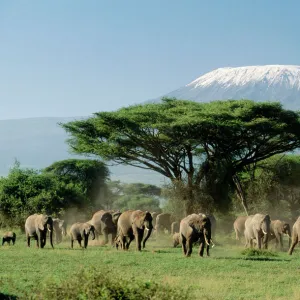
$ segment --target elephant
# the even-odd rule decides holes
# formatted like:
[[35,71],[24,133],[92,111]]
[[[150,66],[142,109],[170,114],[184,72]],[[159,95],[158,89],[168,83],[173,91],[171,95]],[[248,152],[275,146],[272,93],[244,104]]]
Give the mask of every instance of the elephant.
[[111,234],[112,236],[111,242],[113,245],[117,232],[117,221],[121,214],[121,212],[117,212],[101,210],[95,213],[90,221],[87,222],[92,225],[93,225],[95,229],[95,233],[98,239],[99,234],[100,235],[104,235],[104,244],[108,244],[108,235]]
[[[233,224],[234,229],[236,236],[236,240],[240,240],[241,236],[244,235],[245,227],[245,222],[248,217],[249,216],[239,216],[235,221]],[[252,214],[251,216],[253,216]]]
[[172,222],[171,227],[171,234],[174,235],[174,234],[179,232],[179,222]]
[[181,220],[180,225],[180,238],[181,238],[183,254],[187,257],[191,256],[193,243],[198,242],[198,240],[200,244],[199,249],[199,255],[203,258],[204,248],[206,243],[206,252],[209,257],[209,248],[211,240],[211,224],[210,220],[207,216],[203,215],[195,214],[191,214]]
[[88,244],[89,235],[92,234],[92,240],[96,239],[95,238],[95,227],[92,225],[88,223],[84,223],[76,222],[78,223],[74,223],[70,228],[71,246],[72,249],[73,247],[74,240],[77,240],[80,246],[81,247],[82,247],[81,242],[83,239],[84,243],[84,248],[87,248]]
[[39,249],[39,245],[43,249],[46,244],[47,229],[50,233],[50,243],[52,248],[54,248],[53,245],[53,220],[50,216],[43,214],[34,214],[29,216],[26,220],[25,225],[25,230],[27,242],[27,246],[30,247],[30,238],[33,237],[36,241],[36,245]]
[[172,237],[173,241],[173,247],[176,248],[180,243],[181,245],[180,235],[180,234],[181,233],[177,232],[175,233],[174,233]]
[[163,232],[164,229],[168,230],[169,233],[171,233],[171,229],[172,219],[171,221],[172,217],[171,214],[167,213],[162,213],[158,215],[157,214],[156,221],[156,233],[158,234],[162,232]]
[[6,232],[3,236],[2,243],[2,247],[6,241],[10,246],[10,244],[11,240],[14,246],[16,239],[16,234],[14,232],[10,231],[8,232]]
[[62,236],[66,236],[66,223],[65,221],[58,218],[53,218],[53,227],[56,239],[56,242],[58,245],[61,241],[62,243]]
[[288,235],[289,239],[289,246],[290,248],[291,238],[291,234],[290,225],[286,222],[279,220],[272,220],[271,222],[270,235],[269,240],[275,239],[276,247],[277,249],[279,243],[280,245],[281,251],[283,248],[283,244],[282,235],[284,234]]
[[292,242],[288,252],[289,255],[292,255],[294,249],[296,245],[296,244],[300,242],[300,217],[298,217],[298,218],[294,224],[292,230]]
[[[143,244],[144,249],[146,242],[150,236],[153,228],[152,222],[152,218],[151,214],[147,211],[135,210],[129,210],[124,212],[120,216],[118,220],[118,234],[120,238],[121,244],[121,248],[124,250],[128,250],[129,246],[131,242],[135,237],[136,241],[136,247],[138,251],[141,251],[141,245]],[[146,235],[143,239],[145,229],[147,229]]]
[[257,245],[258,249],[261,249],[263,243],[265,249],[269,248],[268,247],[268,241],[270,234],[271,220],[269,215],[267,214],[261,214],[259,213],[254,215],[248,216],[245,222],[245,229],[244,233],[246,241],[245,247],[247,247],[249,244],[252,249],[253,245],[253,241],[255,238]]

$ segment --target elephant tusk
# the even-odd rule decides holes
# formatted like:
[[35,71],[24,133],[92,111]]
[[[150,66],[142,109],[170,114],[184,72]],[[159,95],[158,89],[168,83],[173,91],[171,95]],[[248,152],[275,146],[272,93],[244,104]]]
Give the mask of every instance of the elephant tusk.
[[212,240],[212,238],[210,241],[212,245],[212,249],[215,245]]
[[206,235],[204,233],[204,238],[207,245],[209,246],[210,245],[208,241],[207,240]]
[[267,231],[266,233],[262,228],[262,230],[265,236],[266,234],[267,236]]

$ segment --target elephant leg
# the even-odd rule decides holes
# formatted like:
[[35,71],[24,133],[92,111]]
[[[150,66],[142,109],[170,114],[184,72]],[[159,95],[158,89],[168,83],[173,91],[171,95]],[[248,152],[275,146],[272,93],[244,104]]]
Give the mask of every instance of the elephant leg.
[[207,256],[210,256],[209,252],[210,246],[206,245],[206,252]]
[[41,238],[41,242],[40,240],[41,245],[41,249],[42,247],[43,249],[46,244],[46,233],[42,232],[40,236]]
[[27,246],[30,247],[30,237],[28,233],[26,233]]
[[237,240],[241,239],[239,237],[239,235],[238,230],[235,229],[236,239]]
[[81,238],[78,239],[78,243],[80,247],[81,248],[82,248],[81,239]]
[[283,238],[281,233],[280,235],[280,239],[279,237],[280,245],[280,249],[283,250]]
[[254,247],[253,243],[253,239],[249,239],[249,244],[250,248],[253,248]]
[[34,238],[35,238],[36,242],[36,247],[39,248],[40,244],[40,237],[37,233]]
[[88,236],[87,234],[84,238],[84,248],[87,248],[88,242]]
[[142,243],[143,236],[144,234],[144,230],[139,230],[141,229],[137,230],[136,242],[137,250],[140,251],[141,251]]
[[185,256],[187,252],[186,245],[186,238],[182,236],[182,247],[183,253]]
[[5,241],[4,237],[2,240],[2,247],[4,245]]
[[133,241],[135,237],[133,234],[129,236],[129,241],[127,243],[127,251],[129,247],[132,241]]
[[111,235],[111,245],[114,246],[114,242],[116,238],[116,232],[112,232]]
[[107,244],[109,240],[108,239],[108,233],[107,232],[103,232],[104,238],[104,244],[106,245]]
[[121,245],[121,249],[126,250],[126,237],[122,235],[120,237]]
[[288,252],[289,255],[292,255],[292,253],[295,247],[298,242],[298,236],[294,239],[293,240],[291,246]]
[[71,238],[71,247],[73,250],[73,246],[74,242],[73,238]]
[[203,257],[204,252],[204,248],[205,246],[203,241],[201,241],[199,247],[199,256],[202,257]]
[[259,234],[256,235],[257,247],[259,249],[261,249],[262,244],[262,240],[260,236],[259,235]]
[[45,239],[42,235],[40,243],[41,244],[41,248],[45,248],[44,247],[46,243]]
[[192,240],[193,239],[189,238],[187,240],[187,247],[186,256],[189,257],[192,253]]

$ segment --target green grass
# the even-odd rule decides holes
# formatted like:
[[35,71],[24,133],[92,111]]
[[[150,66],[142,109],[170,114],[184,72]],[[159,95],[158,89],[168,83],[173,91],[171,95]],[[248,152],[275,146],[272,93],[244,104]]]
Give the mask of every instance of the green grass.
[[[191,299],[299,299],[300,291],[299,279],[300,265],[300,251],[296,249],[291,257],[285,252],[243,250],[243,244],[236,245],[234,240],[216,239],[220,243],[211,250],[211,257],[200,258],[197,253],[198,249],[194,246],[191,258],[185,258],[182,253],[181,248],[172,248],[171,237],[159,241],[151,240],[143,252],[136,252],[134,242],[127,253],[107,246],[89,245],[87,249],[79,249],[78,245],[72,250],[67,240],[51,249],[48,242],[44,249],[36,249],[34,243],[30,249],[26,247],[25,237],[19,235],[15,246],[3,246],[0,250],[1,271],[0,276],[0,290],[2,294],[13,295],[26,299],[39,295],[40,299],[46,299],[41,293],[47,294],[47,287],[51,282],[51,290],[58,288],[80,285],[83,281],[79,278],[78,272],[95,272],[111,278],[124,279],[132,282],[133,278],[139,283],[144,284],[148,283],[186,290]],[[161,299],[157,297],[148,299]],[[90,296],[85,299],[92,299]]]

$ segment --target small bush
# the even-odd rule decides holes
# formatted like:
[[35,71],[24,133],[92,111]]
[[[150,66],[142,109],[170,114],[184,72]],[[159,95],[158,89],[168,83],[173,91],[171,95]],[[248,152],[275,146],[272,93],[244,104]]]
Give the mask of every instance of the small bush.
[[251,249],[247,248],[249,249],[245,249],[240,253],[243,255],[248,256],[246,257],[251,257],[255,256],[255,257],[259,256],[270,257],[274,257],[278,256],[278,254],[274,252],[262,249]]
[[[76,274],[69,279],[60,283],[55,283],[49,280],[33,297],[31,294],[31,299],[100,299],[113,300],[111,299],[134,300],[171,300],[190,299],[186,291],[172,288],[150,281],[138,281],[134,278],[123,279],[119,276],[115,276],[115,274],[111,274],[111,270],[103,270],[99,271],[93,268],[94,269],[84,270]],[[126,272],[123,273],[126,277]]]

